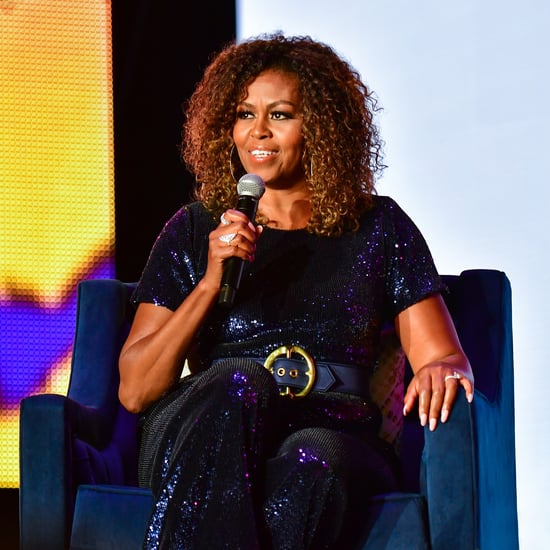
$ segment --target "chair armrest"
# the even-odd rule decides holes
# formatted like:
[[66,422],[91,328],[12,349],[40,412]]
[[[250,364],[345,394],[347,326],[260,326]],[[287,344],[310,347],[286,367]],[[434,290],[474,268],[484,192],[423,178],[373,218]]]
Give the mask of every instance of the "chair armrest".
[[439,424],[436,430],[432,432],[426,427],[424,431],[424,445],[420,475],[421,491],[427,501],[431,546],[432,550],[459,550],[474,549],[476,542],[476,477],[474,453],[474,435],[471,406],[461,391],[457,397],[448,421],[444,424]]
[[20,408],[20,508],[22,549],[62,548],[68,545],[73,513],[76,489],[79,483],[102,483],[131,484],[136,479],[134,459],[136,452],[135,430],[136,418],[123,410],[118,400],[118,356],[129,327],[133,313],[128,300],[135,285],[113,280],[90,280],[79,283],[77,320],[68,397],[48,394],[31,396],[22,400]]
[[63,548],[69,537],[77,487],[83,483],[97,483],[132,484],[137,482],[134,460],[136,455],[135,426],[137,418],[119,407],[118,414],[109,420],[97,410],[82,405],[64,396],[49,394],[29,396],[22,400],[20,411],[20,507],[22,548],[26,550],[34,548]]
[[475,428],[479,521],[479,548],[499,548],[499,550],[516,550],[519,546],[517,507],[514,417],[513,387],[511,380],[513,375],[509,372],[509,376],[502,378],[497,399],[490,401],[485,395],[476,393],[473,405],[473,415]]
[[478,543],[480,548],[499,548],[499,550],[515,550],[519,547],[516,481],[513,344],[512,309],[512,294],[510,282],[504,273],[500,273],[498,278],[486,283],[496,295],[494,302],[499,321],[494,330],[493,345],[498,351],[498,367],[493,392],[477,392],[473,404],[473,415],[475,430],[479,512],[479,538]]
[[510,282],[505,273],[494,270],[465,270],[461,275],[447,281],[452,290],[450,307],[462,344],[474,370],[476,389],[475,396],[472,406],[475,446],[477,521],[477,547],[484,548],[515,549],[519,546],[518,534],[516,484],[513,353],[512,294]]
[[20,540],[22,550],[37,550],[45,548],[63,548],[67,545],[74,504],[74,492],[72,482],[72,472],[69,466],[71,459],[70,436],[67,419],[67,398],[57,395],[37,395],[22,399],[20,407]]

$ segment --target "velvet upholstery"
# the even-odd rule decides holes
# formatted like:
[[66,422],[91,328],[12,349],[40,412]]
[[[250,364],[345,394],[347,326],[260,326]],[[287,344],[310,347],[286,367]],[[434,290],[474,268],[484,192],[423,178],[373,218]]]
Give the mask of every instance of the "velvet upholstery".
[[[461,392],[449,421],[434,432],[420,428],[415,414],[406,417],[400,444],[405,491],[365,500],[363,550],[466,549],[514,549],[518,547],[516,502],[511,297],[510,283],[504,273],[493,270],[468,270],[457,276],[443,276],[450,291],[446,299],[477,379],[474,404],[469,405]],[[129,298],[134,285],[114,280],[91,280],[80,283],[71,379],[67,396],[41,395],[26,397],[20,404],[20,506],[21,550],[52,548],[103,549],[139,548],[152,502],[151,493],[136,486],[136,417],[126,412],[117,401],[118,355],[133,316]]]

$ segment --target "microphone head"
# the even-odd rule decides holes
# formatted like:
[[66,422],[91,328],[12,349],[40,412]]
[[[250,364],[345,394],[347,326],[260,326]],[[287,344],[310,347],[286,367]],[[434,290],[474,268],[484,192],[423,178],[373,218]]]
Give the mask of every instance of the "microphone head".
[[251,196],[257,199],[261,198],[265,191],[265,184],[262,178],[255,174],[244,174],[239,180],[237,186],[237,191],[239,196],[244,195]]

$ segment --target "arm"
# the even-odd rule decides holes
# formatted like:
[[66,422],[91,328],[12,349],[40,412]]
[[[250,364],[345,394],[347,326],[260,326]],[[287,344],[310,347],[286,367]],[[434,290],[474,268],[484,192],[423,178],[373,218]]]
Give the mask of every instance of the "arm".
[[[473,400],[474,380],[470,364],[463,351],[449,313],[441,296],[433,295],[415,304],[398,314],[395,323],[401,343],[413,370],[414,376],[407,389],[404,400],[404,415],[408,414],[418,399],[420,423],[424,426],[429,421],[430,430],[435,429],[439,420],[446,421],[452,408],[459,386],[464,388],[468,401]],[[458,373],[459,379],[452,377],[454,373]]]
[[[233,256],[249,261],[253,261],[257,237],[261,232],[261,228],[255,228],[241,212],[231,210],[225,213],[225,217],[230,223],[226,225],[220,224],[209,236],[208,262],[205,274],[193,290],[175,311],[148,303],[141,303],[138,307],[129,335],[122,349],[119,361],[120,378],[119,397],[122,404],[131,412],[140,412],[157,399],[176,382],[181,374],[183,366],[197,332],[213,307],[218,297],[223,270],[223,265],[226,259]],[[229,244],[219,240],[219,236],[235,232],[236,236]]]

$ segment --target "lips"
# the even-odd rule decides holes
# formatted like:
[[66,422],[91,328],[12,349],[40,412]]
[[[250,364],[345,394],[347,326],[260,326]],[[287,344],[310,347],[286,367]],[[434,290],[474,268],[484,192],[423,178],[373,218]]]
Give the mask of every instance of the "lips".
[[255,149],[250,151],[250,154],[257,160],[262,160],[271,157],[277,153],[275,151],[259,149]]

